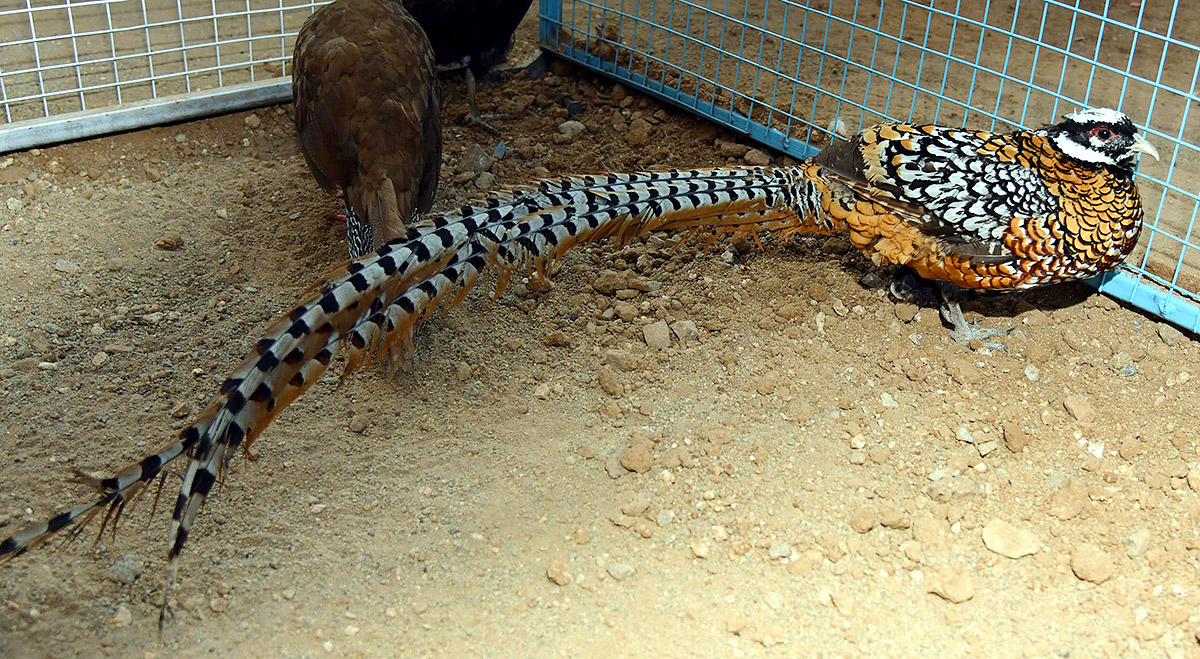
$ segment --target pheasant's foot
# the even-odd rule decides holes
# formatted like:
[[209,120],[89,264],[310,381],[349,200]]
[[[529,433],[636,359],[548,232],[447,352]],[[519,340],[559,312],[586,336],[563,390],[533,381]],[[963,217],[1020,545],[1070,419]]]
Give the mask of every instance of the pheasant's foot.
[[474,110],[466,116],[465,122],[469,124],[478,126],[497,136],[501,135],[501,131],[490,124],[487,120],[507,119],[509,116],[502,114],[482,114]]
[[[477,100],[477,81],[474,73],[468,66],[466,79],[468,97],[470,109],[465,122],[481,127],[497,136],[501,134],[499,130],[490,125],[485,118],[480,112]],[[500,118],[499,114],[491,118]]]
[[170,604],[170,596],[168,591],[168,594],[164,595],[164,601],[161,603],[158,622],[158,632],[161,641],[164,628],[166,621],[175,617],[174,611]]
[[941,316],[954,327],[949,336],[957,342],[967,343],[977,340],[981,341],[983,346],[1008,353],[1008,347],[1001,343],[985,341],[992,337],[1010,334],[1015,328],[1002,329],[986,328],[977,323],[972,323],[967,321],[959,303],[955,301],[946,299],[940,310]]

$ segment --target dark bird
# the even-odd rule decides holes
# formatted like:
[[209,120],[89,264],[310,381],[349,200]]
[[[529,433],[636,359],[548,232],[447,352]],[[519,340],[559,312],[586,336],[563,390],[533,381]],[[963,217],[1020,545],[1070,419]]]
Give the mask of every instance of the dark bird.
[[465,66],[467,91],[470,106],[469,121],[494,133],[498,132],[485,121],[479,111],[476,97],[477,79],[489,72],[494,65],[503,62],[511,45],[512,36],[531,5],[531,0],[404,0],[405,6],[423,27],[433,47],[439,69],[453,69]]
[[293,85],[294,116],[302,152],[317,182],[330,194],[340,190],[345,203],[347,240],[351,258],[356,258],[405,233],[411,220],[430,209],[437,189],[442,146],[439,84],[436,77],[434,52],[422,28],[398,0],[338,0],[317,10],[300,29],[293,56]]
[[1133,248],[1143,222],[1142,204],[1133,177],[1138,154],[1158,155],[1123,113],[1100,109],[1077,112],[1051,127],[997,134],[931,125],[880,124],[794,167],[748,167],[587,175],[546,180],[527,189],[493,195],[481,203],[415,226],[407,235],[348,265],[319,284],[319,289],[288,314],[276,320],[222,387],[214,401],[172,444],[96,484],[100,496],[92,502],[21,531],[0,544],[0,554],[18,554],[81,517],[116,513],[181,454],[189,458],[170,527],[169,556],[173,571],[201,505],[239,448],[247,449],[273,419],[322,375],[339,349],[348,352],[347,374],[395,343],[409,344],[415,326],[442,303],[453,305],[463,298],[486,268],[497,266],[501,290],[518,267],[543,271],[575,244],[612,237],[621,242],[652,231],[701,230],[726,238],[776,231],[782,234],[846,232],[853,244],[876,263],[906,265],[921,276],[968,290],[1013,291],[1086,278],[1116,267]]

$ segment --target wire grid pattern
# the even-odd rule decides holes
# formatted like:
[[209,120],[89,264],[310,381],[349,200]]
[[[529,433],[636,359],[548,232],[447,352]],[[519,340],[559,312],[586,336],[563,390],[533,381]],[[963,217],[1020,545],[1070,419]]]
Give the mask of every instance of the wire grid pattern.
[[294,0],[15,0],[16,8],[0,8],[0,125],[76,112],[95,110],[288,75],[293,41],[305,18],[326,1]]
[[1094,281],[1102,290],[1193,331],[1200,331],[1200,195],[1195,182],[1200,171],[1200,98],[1200,22],[1188,19],[1187,1],[1019,0],[1004,4],[977,0],[744,0],[540,0],[540,32],[543,47],[594,69],[611,75],[799,158],[812,155],[825,145],[884,119],[937,123],[1000,131],[1051,124],[1062,114],[1083,107],[1115,107],[1129,114],[1159,149],[1163,161],[1143,160],[1137,176],[1148,219],[1137,249],[1122,269]]

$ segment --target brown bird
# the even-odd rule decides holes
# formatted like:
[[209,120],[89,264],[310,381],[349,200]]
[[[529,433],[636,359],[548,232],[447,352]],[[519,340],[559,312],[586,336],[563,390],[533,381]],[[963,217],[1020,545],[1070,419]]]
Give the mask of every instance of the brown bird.
[[445,71],[465,66],[467,91],[470,106],[469,121],[494,133],[499,132],[484,120],[479,111],[476,95],[477,79],[488,73],[495,64],[503,62],[510,48],[513,34],[530,7],[532,0],[404,0],[405,7],[420,22],[433,46],[438,67]]
[[169,555],[173,572],[200,506],[239,447],[246,449],[274,418],[319,378],[340,349],[348,352],[347,374],[390,345],[409,342],[415,326],[441,304],[455,305],[491,265],[500,270],[498,287],[502,290],[516,268],[544,270],[576,243],[610,237],[622,242],[651,231],[700,230],[722,238],[772,231],[784,234],[847,232],[854,245],[879,264],[905,264],[921,276],[966,289],[1012,291],[1090,277],[1114,267],[1134,248],[1144,214],[1133,176],[1138,152],[1157,157],[1156,149],[1137,134],[1128,116],[1109,109],[1080,111],[1045,129],[996,134],[933,125],[881,124],[794,167],[749,167],[591,175],[544,180],[535,187],[493,195],[482,203],[416,226],[407,235],[350,264],[319,284],[319,290],[274,323],[224,384],[212,404],[171,444],[96,485],[99,499],[23,530],[0,544],[0,555],[20,553],[79,518],[105,510],[115,514],[180,454],[190,457],[170,526]]
[[439,89],[432,46],[419,25],[398,0],[338,0],[317,10],[300,29],[293,56],[293,86],[294,115],[302,152],[317,182],[330,194],[340,190],[345,204],[347,240],[351,258],[356,258],[405,233],[413,218],[430,210],[437,188],[442,145]]

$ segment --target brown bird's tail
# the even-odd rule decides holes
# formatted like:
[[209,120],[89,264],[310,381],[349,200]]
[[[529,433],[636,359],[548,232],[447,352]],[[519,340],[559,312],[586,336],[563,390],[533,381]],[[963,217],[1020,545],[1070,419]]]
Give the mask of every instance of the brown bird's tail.
[[392,180],[383,174],[375,174],[360,170],[358,182],[348,188],[345,192],[344,196],[347,209],[356,215],[371,234],[368,244],[372,249],[356,251],[351,245],[351,258],[365,256],[366,252],[405,234],[410,217],[402,217],[401,212],[415,206],[413,200],[406,197],[404,205],[399,202]]
[[457,304],[490,265],[500,269],[497,297],[518,267],[542,272],[576,243],[610,237],[623,241],[647,232],[686,229],[711,231],[714,238],[739,236],[764,231],[829,231],[843,228],[819,210],[828,206],[830,192],[811,162],[789,168],[737,168],[582,176],[545,180],[533,188],[496,194],[479,204],[411,229],[406,236],[344,266],[320,283],[316,292],[285,316],[277,319],[220,389],[218,397],[173,443],[114,476],[94,483],[103,492],[99,500],[24,529],[0,544],[0,559],[21,553],[76,520],[107,508],[105,519],[119,517],[124,505],[184,452],[190,458],[172,515],[169,546],[172,579],[197,512],[239,447],[247,448],[274,418],[322,375],[339,349],[347,345],[348,360],[342,378],[396,342],[409,347],[414,327],[442,303]]

